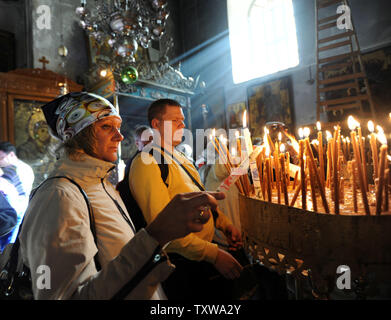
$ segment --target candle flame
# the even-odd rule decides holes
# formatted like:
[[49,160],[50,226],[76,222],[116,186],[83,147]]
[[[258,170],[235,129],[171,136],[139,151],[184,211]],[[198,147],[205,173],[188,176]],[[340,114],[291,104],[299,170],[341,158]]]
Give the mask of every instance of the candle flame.
[[270,148],[268,144],[265,144],[265,156],[268,157],[269,157],[270,153]]
[[391,156],[389,155],[387,155],[387,159],[391,162]]
[[375,129],[373,121],[369,120],[368,123],[368,129],[372,134],[374,131],[374,127]]
[[280,131],[278,134],[278,139],[281,143],[282,138],[282,134]]
[[330,131],[328,130],[326,130],[326,138],[328,142],[332,137],[332,135]]
[[303,128],[300,127],[298,130],[298,134],[300,139],[302,139],[304,136],[304,132]]
[[309,127],[305,127],[303,130],[304,135],[307,139],[310,135],[310,128]]
[[319,145],[319,141],[317,139],[313,139],[311,142],[311,144]]
[[385,133],[380,132],[377,134],[377,138],[381,144],[386,145],[387,145],[387,140],[385,135],[383,134]]
[[354,130],[361,125],[355,120],[353,116],[349,116],[348,119],[348,125],[349,129],[353,131]]
[[265,125],[264,130],[265,134],[269,134],[269,130]]
[[378,132],[379,133],[383,133],[384,135],[384,131],[382,127],[378,125],[377,124],[376,128]]
[[281,144],[280,147],[280,152],[283,153],[284,153],[286,148],[285,145],[286,144]]
[[350,139],[351,138],[347,137],[346,138],[347,143],[350,143]]
[[285,131],[284,134],[288,137],[292,144],[292,146],[296,153],[299,154],[299,144],[294,136]]
[[317,130],[320,131],[321,131],[321,123],[318,121],[317,120],[316,127],[317,125]]
[[246,109],[243,113],[243,128],[246,128],[247,126],[247,119],[246,115],[247,111]]
[[225,145],[227,144],[227,139],[221,134],[219,137],[220,142]]
[[267,155],[271,154],[270,153],[270,149],[268,137],[267,138],[268,131],[266,131],[267,130],[265,126],[265,130],[266,129],[265,131],[263,140],[264,141],[264,145],[266,150]]

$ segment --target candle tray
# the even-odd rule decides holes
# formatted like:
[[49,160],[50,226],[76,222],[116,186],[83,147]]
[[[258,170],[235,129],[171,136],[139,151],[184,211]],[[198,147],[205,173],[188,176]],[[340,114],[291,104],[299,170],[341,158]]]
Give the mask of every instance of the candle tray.
[[288,273],[298,280],[310,280],[314,290],[327,297],[335,289],[337,279],[342,273],[337,274],[337,267],[342,266],[348,266],[351,273],[351,283],[358,281],[371,282],[372,287],[378,284],[391,283],[391,214],[383,214],[379,216],[351,215],[341,215],[318,213],[247,197],[240,193],[239,200],[241,225],[245,250],[254,260],[282,274]]

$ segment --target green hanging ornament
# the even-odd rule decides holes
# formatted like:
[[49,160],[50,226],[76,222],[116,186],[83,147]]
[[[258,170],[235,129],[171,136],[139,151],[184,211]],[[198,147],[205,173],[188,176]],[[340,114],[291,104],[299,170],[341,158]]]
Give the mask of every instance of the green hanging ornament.
[[127,66],[129,67],[124,68],[121,73],[121,80],[126,84],[131,84],[135,83],[138,79],[138,73],[137,69],[132,66]]

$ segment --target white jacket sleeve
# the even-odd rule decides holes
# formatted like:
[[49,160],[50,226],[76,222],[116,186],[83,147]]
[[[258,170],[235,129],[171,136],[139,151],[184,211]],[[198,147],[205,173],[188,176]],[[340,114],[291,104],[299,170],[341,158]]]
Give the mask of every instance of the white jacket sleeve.
[[22,256],[31,273],[34,299],[110,299],[129,283],[136,287],[126,298],[141,299],[150,299],[159,282],[164,281],[173,270],[173,266],[160,255],[158,244],[145,230],[141,230],[124,246],[119,255],[98,272],[95,266],[94,259],[97,249],[90,229],[87,205],[76,187],[65,190],[58,187],[44,190],[39,190],[32,200],[28,208],[20,237]]

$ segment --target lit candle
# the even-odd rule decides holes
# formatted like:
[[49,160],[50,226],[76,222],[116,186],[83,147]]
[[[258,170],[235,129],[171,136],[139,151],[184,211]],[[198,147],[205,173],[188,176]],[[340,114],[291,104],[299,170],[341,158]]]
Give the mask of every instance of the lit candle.
[[333,166],[333,177],[334,197],[334,204],[335,214],[339,214],[339,170],[338,166],[339,156],[340,143],[339,128],[337,127],[335,131],[336,142],[334,142]]
[[347,157],[346,142],[346,138],[342,135],[341,134],[342,148],[342,153],[345,160],[346,161],[347,161]]
[[320,192],[322,200],[322,203],[326,213],[329,213],[329,208],[326,197],[325,193],[321,185],[320,177],[316,166],[314,157],[308,140],[306,140],[307,153],[309,164],[312,168],[312,170],[314,177],[316,180],[319,187]]
[[304,140],[300,140],[299,143],[299,155],[300,165],[301,181],[302,201],[302,209],[306,210],[306,176],[305,171],[304,152]]
[[270,159],[268,156],[266,159],[266,169],[267,181],[267,185],[268,201],[271,202],[272,202],[271,185],[271,178],[270,171],[271,173],[270,166]]
[[274,145],[271,139],[269,129],[268,130],[266,126],[264,128],[265,135],[264,136],[264,140],[265,144],[267,141],[267,145],[268,145],[270,149],[272,154],[274,153]]
[[317,124],[318,134],[318,140],[319,144],[318,151],[319,156],[320,174],[320,178],[322,183],[322,187],[324,190],[325,186],[325,174],[324,159],[323,140],[323,135],[321,129],[321,124],[318,120]]
[[242,156],[241,147],[241,143],[239,133],[239,131],[236,131],[235,133],[237,144],[238,155],[240,159],[241,162]]
[[309,127],[305,127],[304,129],[303,127],[303,134],[306,139],[308,139],[310,135],[310,129]]
[[373,175],[374,185],[375,183],[375,182],[378,177],[378,153],[377,149],[376,136],[374,132],[374,125],[373,121],[368,121],[368,130],[371,132],[370,137],[370,143],[372,155],[373,165]]
[[365,141],[362,136],[362,130],[359,122],[357,122],[358,127],[357,127],[359,139],[359,148],[361,156],[362,166],[363,171],[364,183],[367,193],[368,191],[368,182],[366,164],[365,149],[364,145]]
[[251,135],[248,128],[247,127],[247,119],[246,114],[247,116],[247,111],[245,110],[243,114],[243,135],[245,140],[245,144],[246,150],[248,157],[253,151],[253,147],[251,139]]
[[[311,191],[311,195],[313,207],[313,211],[316,212],[317,212],[317,207],[316,194],[314,177],[315,173],[313,170],[313,167],[311,163],[310,165],[308,165],[309,175],[310,185]],[[308,155],[308,150],[307,153]],[[308,162],[306,163],[308,164]]]
[[332,157],[331,152],[331,147],[332,145],[331,140],[333,139],[331,133],[327,129],[326,133],[327,143],[327,169],[326,167],[327,173],[326,183],[325,186],[326,186],[329,188],[330,188],[330,184],[332,167],[331,161]]
[[[240,163],[240,159],[238,163],[237,160],[237,156],[236,158],[237,154],[236,150],[233,146],[231,149],[231,156],[233,160],[233,162],[231,163],[235,164]],[[235,181],[235,183],[240,193],[245,194],[245,193],[240,182],[240,180],[236,180],[238,181]]]
[[215,143],[216,142],[218,143],[217,139],[215,137],[215,128],[214,130],[213,128],[212,133],[209,137],[211,142],[213,145],[219,156],[219,163],[222,160],[226,168],[228,173],[230,174],[231,170],[231,169],[228,164],[224,159],[221,154],[219,149],[221,148],[219,147],[217,147]]
[[[254,188],[255,196],[259,198],[261,197],[261,185],[258,168],[257,163],[257,158],[259,157],[253,158],[255,157],[250,157],[249,168],[250,166],[250,171],[253,183]],[[261,149],[262,148],[258,146],[257,149]],[[249,182],[249,185],[249,189],[251,189],[250,184]],[[248,180],[247,178],[248,183]]]
[[288,195],[286,182],[285,165],[285,158],[283,153],[281,153],[280,156],[280,160],[281,174],[282,178],[281,180],[284,197],[284,201],[285,205],[289,205]]
[[223,156],[223,160],[225,164],[226,162],[230,168],[232,167],[232,163],[230,157],[229,152],[226,145],[227,143],[227,139],[222,135],[220,135],[219,140],[216,139],[216,141]]
[[278,134],[278,150],[280,150],[280,147],[282,139],[282,134],[280,131]]
[[359,148],[357,144],[357,141],[355,129],[357,127],[357,123],[352,116],[349,116],[348,120],[348,124],[349,128],[351,131],[351,140],[353,148],[354,156],[354,157],[356,161],[356,166],[358,171],[358,175],[361,192],[364,207],[366,214],[366,215],[370,215],[370,210],[369,208],[367,195],[365,185],[365,181],[363,175],[362,163],[360,157],[360,153]]
[[275,147],[274,160],[275,176],[277,192],[278,203],[280,204],[281,202],[281,194],[280,189],[281,191],[280,180],[279,155],[278,144],[276,149]]
[[376,215],[380,215],[381,211],[382,201],[382,196],[384,185],[385,166],[386,162],[387,148],[387,144],[386,146],[387,141],[384,135],[378,135],[380,140],[382,140],[382,145],[380,149],[379,172],[378,173],[379,181],[376,193]]
[[213,132],[215,131],[212,131],[212,134],[209,135],[210,142],[212,143],[217,153],[220,155],[220,153],[214,141],[214,139]]
[[263,200],[267,201],[266,200],[266,195],[267,181],[266,164],[266,158],[263,159],[265,159],[262,166],[262,185],[261,183],[262,188]]

